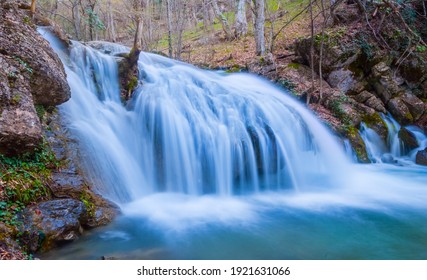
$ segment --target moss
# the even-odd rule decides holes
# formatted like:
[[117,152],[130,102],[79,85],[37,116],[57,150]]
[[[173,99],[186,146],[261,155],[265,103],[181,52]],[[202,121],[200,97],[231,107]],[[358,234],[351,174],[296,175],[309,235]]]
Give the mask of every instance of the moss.
[[347,28],[343,27],[339,27],[341,28],[338,28],[327,31],[324,32],[323,37],[321,33],[314,36],[314,42],[316,46],[320,46],[322,41],[326,45],[330,47],[332,47],[339,46],[343,37],[347,32]]
[[22,97],[20,96],[22,95],[16,94],[18,95],[13,96],[11,100],[11,104],[14,105],[16,105],[20,103]]
[[383,120],[379,114],[380,113],[376,113],[369,115],[367,114],[362,117],[362,121],[368,126],[370,127],[374,125],[379,123],[385,126],[386,126],[386,124]]
[[286,66],[289,68],[298,70],[299,68],[300,70],[301,65],[297,63],[290,63]]
[[44,117],[46,113],[46,110],[44,106],[42,105],[35,105],[36,112],[41,122],[43,122]]
[[80,196],[80,200],[84,203],[85,206],[88,214],[91,218],[95,217],[95,211],[96,207],[94,203],[92,202],[92,198],[90,194],[88,192],[84,191],[83,191]]
[[132,76],[134,77],[130,78],[129,83],[128,81],[127,88],[130,93],[131,92],[137,87],[138,83],[138,78],[136,76]]
[[405,118],[409,123],[413,123],[413,117],[410,112],[407,112],[407,114],[406,112],[404,116]]
[[359,133],[359,130],[353,126],[345,126],[344,129],[344,133],[347,139],[349,139],[350,143],[352,146],[354,150],[359,161],[359,162],[364,163],[370,163],[370,161],[368,157],[365,144]]

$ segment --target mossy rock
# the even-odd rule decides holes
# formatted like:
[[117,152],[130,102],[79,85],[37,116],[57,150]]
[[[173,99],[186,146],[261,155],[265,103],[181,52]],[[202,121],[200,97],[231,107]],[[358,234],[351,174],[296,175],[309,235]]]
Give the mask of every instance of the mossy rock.
[[373,113],[375,114],[368,115],[364,115],[362,119],[362,120],[367,126],[368,127],[372,129],[380,136],[382,140],[386,143],[388,138],[388,128],[386,124],[382,118],[381,117],[379,113]]
[[369,163],[372,161],[370,161],[366,150],[366,146],[364,142],[359,133],[358,129],[352,126],[347,126],[344,130],[345,137],[348,139],[355,152],[359,162],[364,163]]

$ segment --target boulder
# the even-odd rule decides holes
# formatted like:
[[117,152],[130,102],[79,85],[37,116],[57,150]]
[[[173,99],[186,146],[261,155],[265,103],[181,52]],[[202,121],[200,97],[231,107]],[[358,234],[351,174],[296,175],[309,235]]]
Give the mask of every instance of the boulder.
[[415,135],[405,127],[403,127],[399,130],[398,135],[400,140],[404,143],[405,149],[410,150],[412,150],[418,147],[419,146]]
[[370,78],[372,84],[377,96],[386,104],[393,98],[401,95],[404,93],[404,89],[399,86],[399,82],[394,79],[390,68],[385,62],[381,62],[372,67],[372,72]]
[[413,118],[414,122],[418,120],[424,113],[425,109],[425,105],[424,102],[414,95],[412,95],[409,91],[402,96],[402,100],[405,104],[409,110]]
[[424,114],[415,124],[424,131],[425,134],[427,134],[427,114]]
[[423,150],[417,152],[416,157],[416,164],[423,165],[427,166],[427,148]]
[[388,135],[388,128],[386,124],[379,114],[380,113],[375,112],[374,114],[368,114],[363,117],[363,121],[367,127],[368,127],[375,131],[381,138],[384,142],[385,143],[387,143]]
[[365,90],[356,95],[352,96],[354,100],[367,106],[373,109],[378,112],[385,113],[386,113],[386,110],[382,101],[371,93]]
[[83,230],[82,226],[88,222],[88,215],[86,207],[84,203],[78,200],[72,199],[60,199],[40,203],[28,207],[21,212],[18,219],[23,222],[20,231],[22,234],[21,241],[27,248],[29,252],[45,251],[64,243],[78,239]]
[[364,163],[369,163],[371,162],[369,158],[366,150],[366,146],[364,142],[359,133],[359,130],[353,127],[349,127],[349,128],[345,130],[344,135],[349,141],[355,152],[359,162]]
[[392,99],[388,102],[387,107],[391,114],[395,117],[398,122],[404,125],[412,124],[414,121],[414,119],[410,111],[406,105],[401,98],[397,97]]
[[20,6],[25,8],[24,2],[6,0],[0,2],[0,50],[0,153],[13,155],[33,151],[42,141],[42,129],[34,104],[47,105],[59,105],[70,98],[70,90],[67,83],[64,69],[59,59],[44,39],[39,35],[31,21],[31,17],[28,10],[21,10]]
[[0,55],[0,153],[7,154],[15,154],[28,152],[34,150],[42,140],[42,131],[40,122],[33,104],[33,98],[29,90],[29,73],[22,69],[18,61],[10,57]]
[[34,98],[35,104],[46,105],[58,105],[66,101],[70,98],[70,90],[66,80],[66,75],[61,62],[58,57],[51,48],[48,42],[39,35],[34,26],[29,20],[31,16],[28,11],[19,9],[19,2],[7,0],[1,2],[0,7],[0,37],[0,43],[1,55],[12,57],[19,62],[24,69],[30,73],[30,90]]
[[346,93],[350,91],[354,86],[356,82],[351,71],[346,69],[337,69],[339,70],[335,70],[330,73],[327,79],[328,82],[331,87],[338,88],[342,93]]
[[15,229],[7,225],[2,222],[0,222],[0,261],[3,260],[18,260],[25,259],[25,257],[22,253],[22,249],[21,248],[17,242],[15,237],[17,232],[16,233]]
[[410,56],[403,61],[400,67],[400,73],[408,86],[411,88],[415,88],[419,86],[423,81],[427,79],[427,63],[420,55],[412,53]]

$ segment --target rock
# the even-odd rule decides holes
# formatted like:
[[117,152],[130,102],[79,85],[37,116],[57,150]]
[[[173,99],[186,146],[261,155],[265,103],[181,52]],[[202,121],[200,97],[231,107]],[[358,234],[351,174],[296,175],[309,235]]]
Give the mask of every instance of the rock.
[[408,108],[405,103],[402,99],[397,97],[392,99],[388,102],[387,107],[391,114],[395,117],[398,122],[404,125],[412,124],[414,121],[414,119]]
[[424,131],[425,134],[427,134],[427,114],[424,114],[415,124]]
[[384,142],[385,143],[387,143],[388,135],[388,128],[386,124],[379,114],[376,112],[373,114],[368,114],[363,117],[363,121],[367,127],[368,127],[375,131],[381,138]]
[[106,225],[110,223],[115,218],[120,214],[120,210],[118,208],[108,207],[96,207],[93,214],[89,217],[87,224],[85,226],[92,228]]
[[70,91],[66,79],[65,72],[59,59],[44,39],[39,35],[31,21],[31,17],[28,10],[22,10],[18,7],[25,7],[21,1],[4,0],[0,2],[0,50],[0,152],[12,155],[32,152],[42,141],[42,131],[40,122],[33,103],[45,105],[58,105],[70,98]]
[[26,246],[30,252],[45,251],[64,243],[76,240],[81,234],[83,230],[82,226],[88,222],[88,215],[86,207],[83,202],[73,199],[61,199],[44,202],[27,207],[19,216],[19,220],[23,223],[21,230],[22,234],[21,240]]
[[380,99],[375,96],[371,96],[368,100],[366,100],[364,104],[369,107],[377,111],[378,112],[385,113],[383,114],[387,113],[387,112],[383,103]]
[[423,150],[417,152],[416,157],[416,164],[423,165],[427,166],[427,148]]
[[364,104],[378,112],[385,113],[386,113],[386,110],[382,101],[371,93],[365,90],[358,94],[353,96],[352,95],[353,99],[360,103]]
[[424,113],[425,109],[425,105],[424,102],[414,95],[411,94],[407,92],[402,98],[402,100],[405,104],[409,110],[413,118],[414,122],[418,120]]
[[397,81],[393,77],[390,67],[385,64],[384,62],[380,62],[372,68],[371,78],[370,78],[374,88],[377,96],[386,104],[387,104],[389,100],[400,95],[404,94],[404,89],[400,87]]
[[398,135],[400,139],[404,144],[405,148],[408,150],[412,150],[418,147],[419,146],[415,135],[410,131],[404,127],[403,127],[399,130]]
[[354,127],[349,127],[349,128],[345,130],[344,135],[350,142],[350,143],[354,150],[359,161],[359,162],[364,163],[370,163],[370,161],[366,150],[366,146],[364,142],[359,133],[359,130]]
[[349,70],[343,69],[339,69],[331,72],[328,77],[327,80],[331,87],[334,87],[339,89],[342,93],[346,93],[355,85],[355,81],[353,75],[353,73]]
[[29,90],[29,74],[25,70],[21,70],[19,62],[10,57],[0,55],[0,146],[0,153],[13,155],[32,151],[38,146],[42,139],[42,131],[40,122],[33,104],[33,98]]
[[354,96],[353,97],[356,101],[360,103],[364,103],[369,99],[374,96],[374,95],[369,92],[365,90]]
[[[14,57],[22,66],[26,71],[30,72],[30,89],[36,104],[47,105],[58,105],[66,101],[70,98],[70,90],[66,80],[65,72],[61,62],[49,45],[49,43],[40,36],[31,23],[26,24],[25,18],[30,19],[29,11],[24,11],[19,9],[18,4],[11,1],[2,1],[0,5],[0,18],[3,18],[0,22],[0,44],[1,54],[5,56]],[[4,5],[8,5],[8,9],[4,9]]]
[[408,86],[411,88],[415,88],[419,86],[423,81],[427,79],[427,62],[421,57],[417,54],[412,53],[410,56],[403,61],[400,67],[400,73]]
[[2,222],[0,222],[0,260],[20,260],[25,259],[25,257],[22,253],[22,249],[16,241],[15,237],[17,232],[11,227],[7,225]]
[[121,45],[109,42],[103,41],[89,41],[91,42],[86,42],[85,44],[93,48],[103,52],[107,54],[111,54],[116,55],[116,53],[119,57],[124,55],[126,57],[129,55],[130,49]]

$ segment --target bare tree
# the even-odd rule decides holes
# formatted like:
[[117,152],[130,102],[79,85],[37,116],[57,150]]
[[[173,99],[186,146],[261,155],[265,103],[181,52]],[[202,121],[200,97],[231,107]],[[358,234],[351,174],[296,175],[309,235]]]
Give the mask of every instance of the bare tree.
[[237,7],[237,11],[235,27],[235,37],[238,38],[246,35],[248,30],[248,26],[246,16],[246,0],[239,0],[238,3]]
[[116,35],[115,26],[114,17],[112,9],[112,5],[111,0],[108,0],[107,3],[107,9],[108,9],[107,13],[108,31],[109,37],[111,41],[116,42]]
[[218,5],[217,0],[211,0],[211,3],[214,10],[214,12],[216,16],[220,21],[222,25],[222,27],[225,33],[227,40],[229,40],[233,38],[233,36],[227,19],[223,13],[221,11]]
[[311,76],[311,88],[307,94],[307,98],[306,101],[307,105],[310,103],[311,95],[314,91],[315,87],[314,77],[315,79],[314,60],[314,25],[313,6],[313,2],[310,2],[309,6],[310,18],[310,28],[311,32],[310,45],[310,56]]
[[30,10],[32,15],[34,16],[36,11],[36,0],[32,0],[31,2],[31,6]]
[[256,47],[256,54],[261,56],[265,55],[265,5],[265,1],[263,0],[253,0],[254,4],[255,22],[255,31],[254,31]]
[[173,54],[172,35],[172,16],[171,5],[170,1],[172,0],[166,0],[166,7],[167,17],[168,35],[168,45],[169,57],[172,58]]

